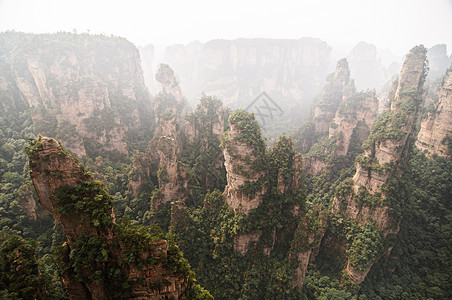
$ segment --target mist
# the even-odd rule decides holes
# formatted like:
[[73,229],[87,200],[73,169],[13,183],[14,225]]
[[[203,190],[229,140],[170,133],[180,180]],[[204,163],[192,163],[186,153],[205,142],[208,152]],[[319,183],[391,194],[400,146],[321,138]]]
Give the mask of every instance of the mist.
[[415,0],[390,1],[353,0],[341,1],[324,0],[318,1],[278,1],[277,7],[274,2],[226,0],[214,1],[135,1],[131,2],[115,1],[68,1],[46,0],[42,1],[2,0],[0,4],[0,31],[12,30],[39,33],[51,33],[59,31],[102,33],[122,36],[139,46],[151,44],[162,48],[175,43],[186,44],[195,40],[203,42],[214,39],[261,38],[294,39],[305,37],[314,37],[322,39],[331,44],[340,45],[337,51],[348,51],[361,40],[373,44],[383,49],[390,49],[394,54],[402,56],[416,44],[423,44],[428,47],[441,43],[452,45],[452,35],[450,31],[452,27],[452,2],[448,0],[429,1]]

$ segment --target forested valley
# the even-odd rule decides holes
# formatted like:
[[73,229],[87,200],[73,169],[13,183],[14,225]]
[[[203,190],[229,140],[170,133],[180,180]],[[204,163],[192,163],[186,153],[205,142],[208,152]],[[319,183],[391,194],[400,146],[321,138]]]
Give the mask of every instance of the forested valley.
[[399,74],[381,95],[374,90],[357,90],[347,59],[340,59],[303,116],[291,115],[290,124],[299,123],[295,131],[281,131],[278,124],[265,135],[255,113],[226,106],[218,95],[202,95],[192,109],[171,66],[162,63],[154,77],[161,88],[152,96],[144,80],[139,50],[125,38],[73,33],[41,34],[3,32],[0,38],[0,299],[400,299],[452,299],[452,67],[449,62],[437,79],[429,75],[429,51],[422,45],[414,46],[406,56]]

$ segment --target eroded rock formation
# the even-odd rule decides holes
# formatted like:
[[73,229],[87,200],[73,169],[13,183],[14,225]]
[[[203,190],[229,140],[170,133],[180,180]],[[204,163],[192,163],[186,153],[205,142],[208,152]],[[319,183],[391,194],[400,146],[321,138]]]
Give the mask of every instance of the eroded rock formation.
[[174,114],[179,122],[182,122],[186,114],[190,111],[188,103],[183,96],[173,70],[169,66],[165,64],[161,64],[156,74],[156,79],[162,86],[162,91],[155,97],[154,102],[154,111],[156,112],[157,122],[160,118],[161,114],[168,112],[170,112]]
[[[314,102],[313,107],[308,118],[304,123],[299,131],[296,135],[297,147],[303,153],[307,153],[316,142],[322,137],[328,134],[330,124],[334,119],[338,108],[343,99],[350,96],[355,93],[355,88],[353,80],[350,80],[350,73],[346,59],[342,59],[338,61],[335,72],[328,75],[327,82],[318,97]],[[308,162],[305,166],[310,165]]]
[[434,154],[448,158],[452,158],[452,65],[447,71],[439,90],[438,95],[439,99],[434,112],[429,112],[427,117],[421,122],[421,128],[418,134],[418,140],[416,141],[416,145],[419,149],[428,151],[429,155],[434,155]]
[[8,95],[9,101],[5,101],[2,110],[31,108],[33,121],[37,132],[56,137],[64,142],[69,150],[81,156],[95,149],[115,154],[128,155],[128,149],[125,139],[128,131],[147,126],[151,119],[150,98],[144,84],[138,50],[125,39],[102,36],[79,35],[66,33],[50,35],[35,35],[19,33],[2,33],[1,37],[4,53],[1,63],[2,71],[0,77],[0,93]]
[[[417,114],[422,101],[423,87],[426,75],[426,49],[422,46],[415,46],[407,56],[400,74],[394,96],[390,103],[390,108],[379,117],[373,126],[371,134],[363,146],[365,152],[357,158],[356,173],[351,181],[344,182],[337,190],[333,206],[333,213],[339,212],[342,216],[353,221],[357,229],[353,239],[349,241],[347,271],[351,279],[357,283],[362,283],[377,257],[378,250],[381,246],[384,239],[389,234],[394,234],[398,232],[398,225],[400,221],[389,211],[400,204],[391,203],[387,199],[386,190],[382,189],[391,176],[401,176],[402,171],[399,166],[406,157],[406,149],[410,142],[417,119]],[[367,249],[373,256],[368,255],[364,261],[359,255],[360,248]]]
[[320,245],[326,229],[327,223],[327,212],[316,206],[314,206],[306,213],[305,213],[295,232],[293,240],[292,240],[290,253],[292,259],[296,259],[298,265],[295,270],[294,279],[291,285],[302,288],[309,262],[313,261],[319,250]]
[[168,111],[168,113],[161,117],[157,128],[153,138],[150,143],[147,150],[147,155],[150,159],[151,163],[158,166],[158,172],[157,172],[160,191],[162,196],[158,203],[153,204],[156,209],[160,203],[165,203],[174,200],[182,200],[187,198],[188,184],[187,176],[185,168],[179,161],[179,156],[182,151],[181,130],[175,115]]
[[[55,220],[61,223],[68,242],[59,248],[59,262],[64,265],[63,281],[71,299],[106,299],[115,297],[137,299],[166,299],[172,297],[179,299],[193,286],[193,279],[189,275],[189,269],[184,264],[176,246],[162,239],[160,235],[151,232],[147,229],[133,226],[126,222],[116,223],[113,208],[112,197],[105,192],[100,182],[96,182],[56,140],[40,136],[29,150],[30,162],[30,173],[42,207],[54,216]],[[124,288],[130,284],[130,289]]]
[[[243,111],[236,111],[229,117],[229,123],[230,127],[223,141],[224,156],[227,175],[227,185],[223,195],[228,205],[236,211],[247,214],[251,210],[257,208],[262,201],[264,190],[264,171],[259,169],[260,158],[265,154],[265,145],[262,140],[259,126],[254,119],[254,115],[251,116],[247,113]],[[249,187],[249,191],[244,189],[245,186]]]
[[329,139],[336,139],[335,155],[342,156],[346,156],[352,139],[355,137],[360,144],[365,141],[370,133],[370,130],[377,116],[378,104],[378,100],[375,95],[375,92],[372,91],[368,92],[359,92],[345,98],[341,103],[332,122],[329,127]]

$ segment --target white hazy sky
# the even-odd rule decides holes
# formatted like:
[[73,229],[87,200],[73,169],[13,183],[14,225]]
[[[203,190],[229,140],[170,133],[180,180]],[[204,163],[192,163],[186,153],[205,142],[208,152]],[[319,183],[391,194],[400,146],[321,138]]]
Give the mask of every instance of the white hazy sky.
[[194,40],[206,41],[217,38],[229,39],[262,37],[267,38],[286,38],[317,37],[327,41],[348,44],[355,44],[360,41],[366,41],[384,49],[389,49],[398,55],[403,55],[416,44],[423,44],[428,47],[441,43],[446,43],[450,54],[452,46],[452,0],[279,0],[268,1],[242,0],[130,0],[126,1],[106,0],[0,0],[0,31],[12,30],[39,33],[77,30],[81,32],[102,33],[122,36],[139,46],[151,43],[158,46],[180,43],[186,44]]

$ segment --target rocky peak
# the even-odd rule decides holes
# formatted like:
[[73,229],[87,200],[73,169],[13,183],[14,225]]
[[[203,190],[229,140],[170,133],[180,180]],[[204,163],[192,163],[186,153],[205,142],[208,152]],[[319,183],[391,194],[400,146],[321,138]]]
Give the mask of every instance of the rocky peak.
[[162,113],[164,113],[169,110],[176,116],[178,121],[182,122],[186,114],[190,111],[188,103],[183,96],[175,75],[173,70],[166,64],[161,64],[156,74],[156,79],[162,86],[162,91],[155,97],[154,102],[154,110],[158,119]]
[[156,76],[156,80],[160,83],[162,84],[163,90],[167,93],[175,95],[181,95],[180,89],[173,70],[166,64],[160,64],[159,70],[157,71]]
[[397,168],[409,137],[412,133],[414,125],[417,119],[417,113],[422,99],[423,89],[426,73],[426,49],[422,46],[416,46],[410,52],[406,58],[398,80],[398,85],[396,90],[395,97],[391,102],[390,109],[385,112],[376,122],[368,139],[364,145],[365,150],[365,154],[358,159],[357,167],[357,171],[354,177],[354,189],[356,193],[360,186],[365,186],[372,194],[378,191],[381,186]]
[[403,153],[409,153],[405,150],[409,143],[409,138],[412,134],[417,120],[417,114],[422,101],[423,87],[426,74],[426,49],[422,46],[415,46],[407,56],[398,81],[397,91],[389,109],[384,112],[377,120],[373,126],[371,134],[363,145],[365,152],[356,158],[356,173],[351,181],[344,181],[337,190],[333,205],[333,213],[338,212],[356,224],[358,230],[353,239],[349,241],[347,272],[351,279],[357,283],[361,283],[365,278],[377,257],[376,255],[365,262],[359,256],[361,249],[375,249],[368,252],[377,250],[382,244],[388,234],[398,232],[398,225],[400,221],[390,214],[392,204],[384,201],[386,196],[382,186],[387,183],[390,176],[395,175],[400,176],[402,172],[399,166],[404,159]]
[[346,58],[341,58],[337,63],[336,69],[332,77],[330,82],[334,85],[336,85],[344,87],[349,84],[350,80],[350,72],[348,62]]
[[347,60],[345,58],[338,61],[336,71],[328,76],[327,81],[321,93],[314,104],[312,119],[303,125],[305,127],[312,123],[313,130],[314,132],[301,133],[302,137],[302,143],[307,145],[302,150],[302,152],[307,152],[313,144],[317,141],[316,139],[312,140],[312,136],[322,136],[328,133],[329,125],[333,120],[340,104],[344,97],[352,95],[355,91],[354,82],[350,78],[350,73]]
[[[54,216],[55,220],[61,223],[68,242],[61,246],[59,252],[59,260],[64,271],[62,275],[64,284],[71,299],[107,299],[111,298],[154,299],[181,298],[189,288],[193,287],[193,279],[189,273],[189,267],[178,265],[182,262],[181,255],[176,246],[162,239],[162,235],[151,232],[148,228],[139,228],[127,222],[116,223],[113,211],[113,199],[103,188],[101,183],[95,181],[58,142],[50,138],[40,137],[27,149],[30,159],[30,173],[42,207]],[[131,286],[131,290],[125,290],[123,285],[128,282]]]
[[[398,86],[396,91],[394,100],[399,98],[405,97],[404,93],[413,89],[417,92],[422,92],[423,85],[425,81],[427,73],[427,69],[426,50],[421,44],[420,46],[416,46],[408,53],[406,57],[399,76],[398,82]],[[396,104],[396,101],[391,101],[391,109],[394,109],[394,105]]]
[[147,155],[153,165],[158,165],[158,178],[161,197],[158,203],[154,203],[154,208],[158,207],[160,203],[165,203],[174,200],[182,200],[188,197],[187,193],[188,183],[185,167],[179,161],[179,156],[182,151],[181,131],[175,115],[173,115],[171,111],[167,111],[160,117],[159,124],[149,145],[147,151]]
[[265,145],[262,139],[259,126],[253,115],[241,110],[237,110],[230,115],[229,120],[229,124],[230,128],[224,137],[222,143],[227,175],[227,185],[223,194],[228,205],[236,211],[247,214],[251,210],[257,208],[261,202],[264,193],[263,170],[259,169],[259,164],[265,152]]
[[438,103],[436,104],[435,111],[429,112],[427,117],[421,121],[421,128],[418,134],[418,140],[416,141],[416,145],[419,149],[428,151],[429,155],[436,154],[448,158],[452,158],[452,64],[447,71],[438,92]]

